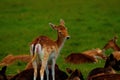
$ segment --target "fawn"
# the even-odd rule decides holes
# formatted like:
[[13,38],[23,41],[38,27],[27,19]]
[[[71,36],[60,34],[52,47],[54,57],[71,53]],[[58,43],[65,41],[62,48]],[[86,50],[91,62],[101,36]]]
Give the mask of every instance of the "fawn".
[[46,72],[47,76],[47,80],[49,79],[49,75],[48,64],[51,64],[52,68],[52,76],[53,80],[55,80],[55,66],[56,60],[60,52],[60,51],[64,44],[65,40],[70,38],[69,34],[68,33],[66,26],[65,28],[65,24],[64,20],[61,19],[60,21],[60,25],[55,25],[51,23],[48,24],[53,28],[53,29],[57,31],[57,33],[58,37],[56,41],[55,41],[51,39],[46,36],[40,36],[35,39],[31,44],[30,49],[31,55],[33,56],[32,61],[33,66],[34,70],[34,80],[36,80],[37,74],[37,66],[40,62],[41,66],[40,72],[41,78],[41,80],[43,80],[44,74],[44,69]]

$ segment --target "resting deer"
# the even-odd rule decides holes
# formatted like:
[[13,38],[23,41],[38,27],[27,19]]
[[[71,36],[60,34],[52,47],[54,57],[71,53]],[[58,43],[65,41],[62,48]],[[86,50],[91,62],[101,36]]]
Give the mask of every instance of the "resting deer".
[[68,63],[78,64],[85,63],[91,63],[98,62],[98,58],[106,59],[106,57],[103,53],[101,49],[97,48],[96,49],[88,50],[81,53],[72,53],[65,58],[65,61]]
[[[116,74],[116,71],[120,71],[120,60],[118,60],[113,56],[115,55],[111,54],[110,55],[107,59],[103,68],[101,67],[96,68],[90,71],[87,78],[89,78],[86,80],[94,80],[92,78],[103,75],[108,74],[112,74],[110,75],[115,74]],[[106,80],[107,80],[109,79],[104,79]],[[102,80],[103,80],[103,79],[99,79]]]
[[104,46],[103,50],[107,50],[107,49],[111,48],[115,51],[120,51],[120,47],[116,44],[117,39],[116,35],[113,39],[109,40],[109,42]]
[[115,56],[117,60],[120,60],[120,48],[117,44],[116,41],[117,43],[117,38],[116,35],[113,39],[109,40],[109,42],[104,46],[103,51],[108,50],[106,49],[112,48],[114,50],[112,54],[114,55],[114,58]]
[[53,28],[53,29],[57,31],[57,33],[58,37],[56,41],[53,40],[45,36],[40,36],[35,39],[32,43],[30,47],[30,50],[32,57],[33,55],[32,62],[34,70],[34,80],[36,80],[37,74],[37,66],[40,61],[41,61],[41,68],[40,70],[41,80],[43,80],[44,74],[44,69],[46,72],[47,76],[47,80],[49,79],[49,75],[48,64],[51,64],[52,68],[52,76],[53,80],[55,80],[55,66],[56,60],[60,52],[60,51],[64,44],[65,40],[70,38],[70,36],[68,34],[67,27],[66,29],[65,24],[63,20],[60,20],[60,25],[57,26],[51,23],[48,24]]
[[22,55],[14,55],[10,54],[8,55],[1,60],[0,62],[0,66],[8,66],[16,62],[16,61],[29,62],[30,62],[31,58],[31,56],[29,55],[24,54]]
[[106,74],[97,76],[97,75],[93,77],[91,77],[93,78],[88,80],[120,80],[120,74],[116,73],[118,74]]

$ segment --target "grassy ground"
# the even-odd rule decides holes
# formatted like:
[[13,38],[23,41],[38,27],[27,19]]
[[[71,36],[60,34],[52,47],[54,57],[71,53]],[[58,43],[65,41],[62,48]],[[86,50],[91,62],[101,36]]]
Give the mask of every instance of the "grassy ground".
[[[75,65],[67,64],[64,62],[64,58],[72,52],[81,52],[89,49],[96,48],[103,48],[106,42],[110,39],[115,35],[119,36],[120,37],[120,8],[120,1],[118,0],[59,0],[61,1],[55,0],[43,0],[45,1],[39,0],[0,0],[0,59],[1,59],[7,55],[10,54],[18,55],[19,54],[30,54],[29,51],[29,44],[33,39],[34,38],[40,35],[46,35],[54,39],[56,39],[56,33],[49,27],[48,23],[51,22],[55,24],[59,24],[59,21],[61,18],[65,20],[66,24],[67,29],[68,28],[71,39],[67,41],[66,42],[57,60],[57,64],[59,64],[60,68],[64,70],[65,70],[66,67],[70,67],[73,69],[77,68],[81,70],[84,76],[85,77],[86,77],[89,71],[93,68],[104,65],[104,61],[100,61],[99,63],[93,64],[89,64]],[[18,62],[14,63],[16,64],[9,66],[7,72],[9,74],[16,73],[17,70],[23,70],[26,63]],[[120,38],[119,37],[118,43],[119,45],[120,43]]]

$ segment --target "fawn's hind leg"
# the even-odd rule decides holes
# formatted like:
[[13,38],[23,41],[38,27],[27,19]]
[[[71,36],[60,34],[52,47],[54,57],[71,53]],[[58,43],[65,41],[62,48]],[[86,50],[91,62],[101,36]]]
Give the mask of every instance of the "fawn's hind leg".
[[[43,80],[44,76],[44,72],[46,68],[48,61],[48,57],[50,56],[46,55],[42,58],[44,59],[41,59],[41,67],[40,72],[41,80]],[[47,72],[46,75],[47,73],[47,78],[49,76]],[[46,79],[49,80],[49,78]],[[48,69],[48,71],[49,71],[49,70]]]
[[33,64],[34,71],[34,75],[33,80],[36,80],[37,76],[37,65],[36,61],[33,61],[32,65]]

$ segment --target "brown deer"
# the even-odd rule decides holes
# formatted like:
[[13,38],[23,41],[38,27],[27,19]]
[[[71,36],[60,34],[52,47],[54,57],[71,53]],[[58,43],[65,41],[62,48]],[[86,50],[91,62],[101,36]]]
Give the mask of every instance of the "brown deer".
[[103,50],[107,50],[107,49],[111,48],[115,51],[120,51],[120,47],[116,44],[117,39],[116,35],[113,39],[109,40],[107,44],[103,47]]
[[75,64],[90,63],[94,63],[95,61],[96,60],[92,57],[81,53],[72,53],[65,58],[65,62]]
[[90,79],[88,80],[120,80],[120,74],[104,74],[102,75],[98,75],[94,76]]
[[[103,75],[108,74],[116,74],[115,70],[118,71],[120,71],[120,60],[117,60],[112,53],[107,59],[105,63],[104,68],[99,68],[101,67],[97,68],[96,68],[90,71],[87,78],[89,79],[87,80],[94,80],[92,78],[94,77]],[[101,80],[102,80],[102,79],[101,78]]]
[[17,61],[27,62],[31,62],[29,61],[33,58],[29,55],[24,54],[22,55],[14,55],[10,54],[8,55],[1,60],[0,65],[1,66],[8,66],[12,64]]
[[53,28],[53,29],[57,31],[57,33],[58,37],[56,41],[55,41],[51,39],[46,36],[40,36],[38,37],[31,43],[30,50],[31,55],[33,56],[32,61],[33,66],[34,70],[34,80],[36,80],[37,74],[37,66],[40,61],[41,63],[41,68],[40,70],[41,80],[43,80],[44,74],[44,70],[46,70],[47,78],[47,80],[49,79],[49,78],[48,74],[49,76],[48,64],[51,64],[52,68],[52,76],[53,80],[55,80],[55,74],[54,70],[55,71],[54,69],[56,61],[57,58],[60,52],[60,51],[64,44],[65,40],[70,38],[70,36],[68,34],[67,27],[66,29],[65,24],[63,20],[60,20],[60,25],[55,25],[51,23],[48,24]]
[[97,57],[98,58],[106,59],[106,57],[103,53],[101,49],[97,48],[97,49],[88,50],[81,53],[72,53],[65,58],[65,61],[69,63],[77,64],[86,63],[91,63],[98,62],[98,61]]
[[120,48],[117,44],[116,41],[117,43],[117,38],[116,35],[113,39],[109,40],[109,42],[103,47],[103,51],[108,50],[106,49],[112,48],[114,50],[112,54],[114,55],[114,58],[115,56],[117,60],[120,60]]

